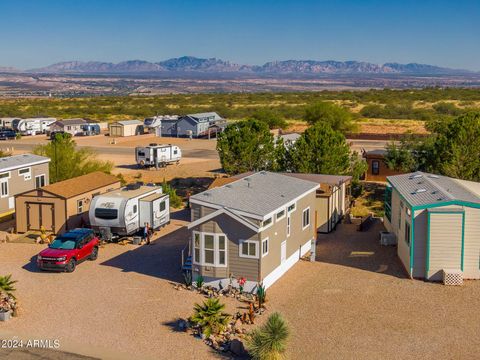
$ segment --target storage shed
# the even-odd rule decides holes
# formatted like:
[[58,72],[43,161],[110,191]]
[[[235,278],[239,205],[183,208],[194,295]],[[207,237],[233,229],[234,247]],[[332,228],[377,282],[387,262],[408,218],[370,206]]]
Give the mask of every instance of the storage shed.
[[42,226],[49,232],[58,234],[77,227],[81,227],[88,224],[88,212],[91,201],[93,197],[111,190],[120,188],[121,184],[117,177],[100,172],[94,172],[92,173],[24,192],[15,196],[16,218],[16,228],[17,232],[22,233],[32,230],[36,231],[40,230]]
[[397,241],[397,251],[400,259],[410,277],[439,281],[443,279],[444,272],[461,272],[464,279],[480,279],[480,183],[420,172],[414,173],[392,176],[387,178],[388,183],[385,201],[385,225],[388,231],[396,235]]
[[381,182],[385,182],[388,176],[396,175],[402,173],[400,172],[389,168],[385,162],[385,155],[387,154],[387,150],[383,149],[376,149],[378,150],[364,151],[363,156],[368,166],[365,176],[365,181]]
[[140,135],[144,133],[143,122],[138,120],[127,120],[123,121],[119,121],[115,122],[109,124],[109,133],[111,137],[124,137],[129,136]]

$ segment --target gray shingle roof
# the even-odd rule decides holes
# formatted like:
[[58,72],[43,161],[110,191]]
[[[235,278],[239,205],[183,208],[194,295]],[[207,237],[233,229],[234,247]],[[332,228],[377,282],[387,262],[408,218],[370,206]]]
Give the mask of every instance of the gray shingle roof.
[[22,167],[23,167],[39,163],[49,162],[50,160],[49,158],[33,154],[20,154],[22,155],[17,155],[0,158],[0,171],[7,171]]
[[233,210],[245,212],[263,217],[284,205],[290,202],[306,192],[313,190],[319,187],[318,183],[291,177],[276,173],[266,172],[261,171],[220,187],[216,188],[191,196],[191,200],[197,200]]
[[397,191],[404,197],[407,202],[413,206],[436,204],[451,201],[463,201],[475,203],[480,203],[480,197],[471,191],[458,180],[445,176],[419,172],[404,174],[386,177],[388,180]]
[[72,119],[68,119],[60,120],[56,121],[56,123],[62,126],[73,125],[78,125],[87,124],[88,122],[84,119],[79,118],[76,118]]

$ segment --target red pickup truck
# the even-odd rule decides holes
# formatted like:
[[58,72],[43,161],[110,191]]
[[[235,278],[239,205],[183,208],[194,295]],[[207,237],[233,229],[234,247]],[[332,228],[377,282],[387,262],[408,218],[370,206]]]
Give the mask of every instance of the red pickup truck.
[[77,264],[85,260],[96,260],[98,256],[98,250],[100,242],[91,229],[78,228],[58,236],[55,239],[49,246],[37,255],[37,264],[40,269],[45,270],[54,270],[72,272],[75,270]]

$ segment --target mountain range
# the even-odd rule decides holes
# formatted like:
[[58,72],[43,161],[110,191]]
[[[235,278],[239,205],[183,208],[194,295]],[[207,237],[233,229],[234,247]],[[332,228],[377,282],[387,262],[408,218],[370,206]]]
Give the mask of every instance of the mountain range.
[[[367,62],[351,61],[338,61],[292,60],[267,62],[263,65],[241,65],[215,58],[197,58],[190,55],[158,62],[150,62],[142,60],[131,60],[117,63],[90,61],[86,62],[80,61],[70,61],[57,63],[49,66],[24,71],[29,73],[64,74],[122,74],[175,73],[207,73],[211,74],[232,73],[278,75],[306,75],[379,74],[437,75],[448,75],[473,74],[474,72],[466,70],[453,69],[431,65],[414,63],[405,64],[393,63],[386,63],[382,65]],[[14,69],[0,67],[0,72],[21,72]]]

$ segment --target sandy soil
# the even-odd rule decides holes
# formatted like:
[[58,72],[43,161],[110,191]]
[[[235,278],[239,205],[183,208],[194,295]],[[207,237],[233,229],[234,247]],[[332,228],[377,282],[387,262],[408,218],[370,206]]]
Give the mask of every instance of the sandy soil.
[[[340,225],[334,234],[319,236],[316,263],[301,261],[268,290],[268,312],[280,311],[290,324],[291,332],[288,354],[291,359],[449,359],[476,358],[480,349],[480,322],[477,310],[480,305],[480,282],[469,281],[462,287],[446,287],[442,285],[407,279],[393,247],[381,247],[378,243],[378,231],[384,227],[376,223],[368,232],[358,233],[354,225]],[[60,350],[105,358],[120,358],[134,353],[136,358],[181,359],[213,358],[214,356],[203,343],[184,334],[173,332],[170,323],[177,318],[184,318],[190,314],[194,302],[202,301],[200,296],[189,292],[174,290],[168,281],[180,281],[179,259],[187,234],[182,221],[177,220],[164,231],[170,233],[156,241],[155,245],[142,247],[110,245],[101,250],[99,261],[81,264],[74,274],[38,273],[29,260],[42,248],[36,245],[16,244],[0,244],[0,273],[10,273],[19,280],[17,294],[23,309],[19,317],[0,325],[0,333],[31,334],[36,337],[59,338],[63,343],[76,342]],[[227,302],[228,311],[234,311],[235,304]]]

